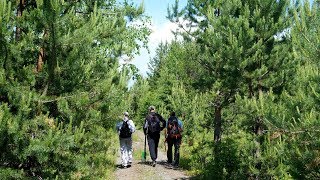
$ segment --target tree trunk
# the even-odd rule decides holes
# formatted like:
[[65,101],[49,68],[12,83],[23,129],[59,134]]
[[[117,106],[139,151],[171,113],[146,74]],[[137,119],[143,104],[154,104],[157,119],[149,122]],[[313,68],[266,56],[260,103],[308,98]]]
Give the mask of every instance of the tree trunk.
[[[214,141],[215,145],[214,149],[215,163],[217,164],[221,164],[223,158],[222,151],[220,144],[221,140],[221,134],[222,126],[221,128],[222,122],[221,113],[222,109],[222,105],[220,101],[220,99],[219,98],[216,102],[215,108],[214,121]],[[223,168],[217,168],[215,172],[217,178],[219,179],[223,179]]]
[[57,45],[56,39],[55,24],[56,13],[55,10],[50,2],[51,1],[44,1],[44,13],[46,17],[46,27],[45,31],[47,32],[48,40],[47,44],[44,49],[44,50],[46,54],[46,60],[48,67],[48,76],[49,90],[50,94],[55,93],[55,89],[57,88],[56,79],[57,60],[57,53],[56,55],[57,49],[56,51]]
[[44,61],[44,56],[45,56],[44,52],[44,48],[42,47],[41,46],[39,53],[39,55],[35,71],[36,71],[36,73],[40,72],[42,69]]
[[248,82],[248,86],[249,92],[248,90],[249,94],[248,93],[249,97],[250,98],[251,98],[255,95],[254,94],[252,83],[252,82],[251,78]]
[[[25,5],[25,0],[19,0],[19,2],[17,10],[17,18],[20,18],[22,16]],[[16,25],[16,30],[15,37],[16,41],[19,41],[21,36],[21,28],[17,26]]]
[[219,104],[215,106],[215,110],[214,125],[214,139],[215,143],[217,143],[221,141],[221,128],[222,130],[221,125],[222,125],[221,112],[222,109],[221,104]]
[[[45,54],[46,56],[45,49],[45,44],[43,41],[42,46],[41,48],[40,46],[39,54],[35,70],[36,73],[40,72],[42,70],[44,62],[45,62]],[[44,39],[47,39],[48,35],[48,31],[46,30],[44,30],[44,36],[43,34]]]
[[[263,134],[263,117],[259,116],[258,116],[255,121],[254,132],[256,136],[255,145],[256,143],[256,148],[254,156],[256,160],[256,164],[255,165],[256,169],[260,170],[261,168],[261,146],[262,142],[261,138]],[[260,80],[258,83],[258,93],[259,95],[258,97],[259,99],[261,94],[262,96],[262,88]],[[255,179],[260,179],[259,176],[259,174],[258,173],[255,177]]]
[[48,60],[49,79],[49,83],[53,85],[54,85],[56,72],[57,65],[56,48],[57,48],[56,45],[55,28],[53,22],[51,22],[50,25],[50,46],[49,44],[50,49],[49,52],[50,56]]

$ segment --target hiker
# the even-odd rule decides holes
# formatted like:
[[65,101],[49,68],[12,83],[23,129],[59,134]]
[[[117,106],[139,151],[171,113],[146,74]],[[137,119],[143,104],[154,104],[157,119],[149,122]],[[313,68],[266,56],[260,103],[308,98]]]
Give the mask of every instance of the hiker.
[[[182,136],[181,134],[183,130],[183,125],[182,121],[177,118],[174,111],[172,111],[166,123],[166,129],[165,133],[166,137],[165,142],[167,142],[168,146],[167,153],[167,162],[168,164],[173,166],[173,168],[178,168],[179,164],[180,155],[179,151],[181,143]],[[172,155],[172,148],[174,145],[174,161],[171,160],[173,160]]]
[[132,133],[135,132],[135,126],[132,120],[129,119],[129,114],[128,112],[124,112],[123,120],[122,121],[118,123],[116,127],[119,135],[120,144],[121,158],[121,167],[124,168],[131,167],[132,161],[132,155],[133,151],[132,144]]
[[162,131],[165,127],[166,122],[164,118],[159,114],[154,111],[156,110],[154,106],[150,106],[148,109],[149,112],[145,119],[145,122],[143,128],[144,132],[147,137],[148,144],[149,148],[150,155],[152,160],[152,166],[155,167],[158,153],[158,147],[160,136],[160,131]]

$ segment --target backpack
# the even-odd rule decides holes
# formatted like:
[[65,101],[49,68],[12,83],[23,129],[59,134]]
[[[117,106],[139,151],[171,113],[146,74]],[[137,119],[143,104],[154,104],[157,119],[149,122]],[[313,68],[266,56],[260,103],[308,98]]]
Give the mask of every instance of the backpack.
[[174,118],[171,118],[171,121],[169,118],[168,123],[169,124],[173,127],[169,128],[168,129],[168,134],[170,138],[174,138],[175,139],[181,138],[181,134],[179,130],[178,119],[176,117],[172,117]]
[[159,118],[158,117],[155,113],[149,114],[149,117],[147,118],[148,122],[147,121],[148,125],[148,132],[154,133],[155,132],[159,132],[161,131],[160,122]]
[[127,138],[131,137],[132,132],[131,131],[128,124],[128,121],[123,121],[123,123],[120,130],[120,137],[123,138]]

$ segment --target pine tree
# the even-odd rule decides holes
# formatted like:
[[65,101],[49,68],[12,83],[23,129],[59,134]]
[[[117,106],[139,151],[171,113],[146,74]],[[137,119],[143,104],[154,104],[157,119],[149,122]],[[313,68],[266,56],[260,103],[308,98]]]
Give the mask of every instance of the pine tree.
[[59,0],[37,1],[30,0],[20,1],[6,1],[0,0],[0,52],[6,55],[0,57],[0,133],[3,138],[0,142],[1,149],[0,158],[0,170],[1,178],[7,179],[14,178],[49,178],[76,179],[98,177],[105,178],[112,169],[115,149],[111,142],[115,141],[114,133],[110,129],[118,119],[118,115],[125,110],[118,107],[129,108],[125,101],[128,91],[127,84],[131,75],[127,66],[119,71],[119,59],[125,56],[130,57],[139,52],[142,47],[139,40],[145,45],[149,31],[145,26],[135,26],[133,21],[140,20],[144,22],[148,20],[143,14],[143,6],[135,6],[127,2],[119,3],[113,0],[81,1],[67,1]]
[[[222,107],[228,108],[235,100],[235,96],[238,92],[242,97],[248,97],[254,99],[258,99],[263,96],[264,92],[272,90],[277,94],[281,94],[290,74],[294,73],[294,61],[291,61],[291,52],[290,39],[283,35],[286,29],[289,28],[289,23],[286,9],[288,8],[288,1],[243,1],[236,0],[227,2],[217,1],[189,1],[187,7],[179,13],[176,6],[169,17],[173,22],[177,22],[182,17],[189,22],[190,26],[180,25],[186,30],[182,34],[187,41],[194,40],[200,48],[203,55],[199,63],[206,69],[209,77],[213,77],[211,83],[212,90],[216,95],[213,100],[214,108],[214,138],[216,142],[221,142],[222,118]],[[253,131],[256,140],[255,163],[256,172],[251,172],[251,175],[257,178],[264,172],[257,172],[261,167],[261,150],[264,124],[264,115],[257,113],[249,124],[254,127]],[[217,150],[216,155],[220,153]],[[220,174],[222,178],[221,168]]]
[[319,61],[318,63],[320,48],[320,37],[318,32],[320,31],[319,24],[320,26],[319,2],[315,1],[310,5],[309,1],[304,1],[293,11],[294,17],[291,30],[292,35],[295,59],[298,59],[300,65],[297,71],[297,75],[292,79],[292,83],[284,97],[287,107],[290,111],[286,114],[287,118],[286,128],[285,126],[287,136],[291,137],[291,142],[287,150],[290,158],[289,161],[291,167],[290,171],[293,177],[297,179],[317,179],[320,177],[319,168],[319,140],[320,133],[316,127],[319,127],[319,123],[317,119],[319,119],[319,83]]

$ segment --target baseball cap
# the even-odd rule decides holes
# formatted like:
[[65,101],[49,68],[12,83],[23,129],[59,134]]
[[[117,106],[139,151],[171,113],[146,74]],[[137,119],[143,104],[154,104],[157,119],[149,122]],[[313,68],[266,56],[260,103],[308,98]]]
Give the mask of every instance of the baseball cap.
[[149,106],[148,110],[150,111],[151,110],[155,110],[155,107],[153,106]]

